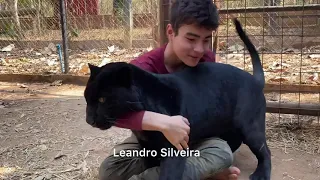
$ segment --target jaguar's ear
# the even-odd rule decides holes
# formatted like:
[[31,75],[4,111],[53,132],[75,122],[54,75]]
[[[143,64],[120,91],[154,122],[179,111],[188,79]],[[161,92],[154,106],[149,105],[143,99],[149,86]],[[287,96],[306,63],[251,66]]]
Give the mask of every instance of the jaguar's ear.
[[88,66],[90,70],[90,76],[92,77],[96,77],[97,75],[98,73],[99,75],[100,69],[98,66],[93,65],[89,63],[88,62]]
[[133,71],[130,65],[125,65],[121,67],[114,72],[113,75],[112,79],[116,82],[115,83],[121,86],[126,88],[130,88],[132,84],[133,81],[132,80]]

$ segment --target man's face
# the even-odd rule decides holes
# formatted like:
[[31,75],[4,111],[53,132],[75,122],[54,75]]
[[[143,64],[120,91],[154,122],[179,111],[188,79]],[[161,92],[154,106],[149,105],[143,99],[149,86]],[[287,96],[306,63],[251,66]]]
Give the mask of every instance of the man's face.
[[171,25],[169,25],[167,31],[168,29],[169,40],[171,41],[173,50],[176,55],[182,62],[188,66],[192,67],[196,66],[202,57],[205,53],[205,52],[209,50],[210,40],[212,36],[212,31],[192,24],[193,25],[184,25],[180,27],[178,31],[178,35],[175,34],[172,29]]

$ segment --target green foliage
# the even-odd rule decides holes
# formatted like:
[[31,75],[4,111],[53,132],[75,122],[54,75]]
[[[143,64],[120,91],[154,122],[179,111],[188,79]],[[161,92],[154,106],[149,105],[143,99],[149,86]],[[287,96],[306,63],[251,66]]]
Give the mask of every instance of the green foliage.
[[17,31],[16,31],[13,23],[5,23],[3,29],[0,33],[0,34],[10,37],[12,39],[18,39],[19,36],[18,35]]
[[34,7],[36,3],[35,0],[18,0],[18,6],[24,8],[29,8]]
[[113,3],[113,12],[115,16],[124,16],[125,6],[125,1],[127,0],[114,0]]
[[67,36],[69,41],[71,41],[75,36],[76,38],[80,36],[80,30],[76,28],[74,28],[69,25],[67,26],[68,30]]

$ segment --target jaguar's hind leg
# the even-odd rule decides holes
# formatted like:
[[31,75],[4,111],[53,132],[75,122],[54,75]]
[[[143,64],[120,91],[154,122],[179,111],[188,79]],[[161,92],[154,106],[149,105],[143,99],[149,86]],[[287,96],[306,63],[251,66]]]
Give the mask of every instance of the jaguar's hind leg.
[[269,149],[266,141],[265,126],[265,113],[264,109],[266,108],[261,108],[251,121],[250,125],[249,123],[244,129],[243,127],[244,142],[250,149],[256,157],[258,161],[258,164],[256,169],[252,175],[250,176],[250,180],[270,180],[271,172],[271,153]]

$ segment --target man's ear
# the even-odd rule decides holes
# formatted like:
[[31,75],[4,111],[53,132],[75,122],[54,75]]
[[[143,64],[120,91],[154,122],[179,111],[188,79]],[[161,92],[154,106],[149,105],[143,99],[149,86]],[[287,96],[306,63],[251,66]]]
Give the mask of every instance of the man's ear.
[[98,73],[99,75],[100,69],[98,66],[93,65],[89,63],[88,62],[88,66],[90,70],[90,76],[93,77],[95,77]]
[[169,41],[173,38],[174,34],[174,32],[171,24],[168,24],[166,28],[166,31],[167,37]]

